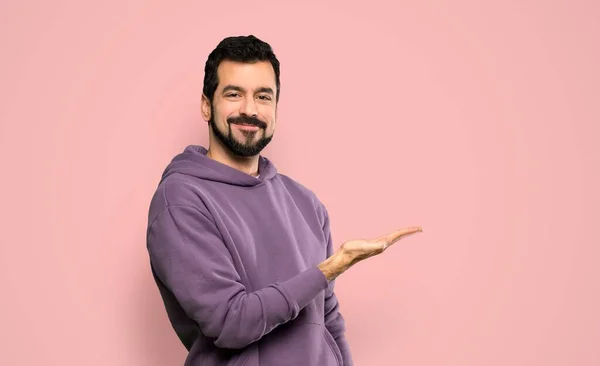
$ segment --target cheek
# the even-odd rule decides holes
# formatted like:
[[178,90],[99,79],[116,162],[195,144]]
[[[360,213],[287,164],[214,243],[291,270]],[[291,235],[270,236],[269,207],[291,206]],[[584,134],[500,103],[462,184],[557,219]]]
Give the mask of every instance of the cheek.
[[268,123],[269,124],[268,131],[273,131],[275,127],[277,119],[277,115],[274,109],[269,109],[271,110],[265,111],[264,117],[265,119]]
[[215,116],[217,120],[221,120],[226,122],[227,118],[231,117],[236,115],[237,110],[234,105],[232,105],[229,103],[220,103],[217,108],[215,112]]
[[274,114],[271,119],[267,130],[271,133],[275,130],[276,126],[276,121],[277,123],[276,117]]

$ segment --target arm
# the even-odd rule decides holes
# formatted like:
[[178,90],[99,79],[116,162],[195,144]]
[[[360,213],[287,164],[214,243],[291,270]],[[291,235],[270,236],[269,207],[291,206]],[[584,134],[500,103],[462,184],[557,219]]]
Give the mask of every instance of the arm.
[[[345,336],[345,321],[339,309],[339,303],[335,294],[334,289],[335,280],[331,280],[325,292],[325,325],[335,340],[341,352],[344,366],[349,366],[353,365],[353,361],[348,342]],[[325,222],[323,230],[324,230],[325,238],[327,238],[327,257],[333,259],[336,257],[333,257],[334,252],[329,217],[327,212],[325,209]]]
[[179,205],[166,208],[149,227],[147,242],[151,263],[161,281],[171,290],[186,313],[197,322],[203,334],[215,339],[215,346],[223,348],[242,348],[258,340],[277,326],[296,318],[301,310],[319,293],[327,288],[328,282],[323,273],[315,266],[283,282],[278,282],[254,292],[248,292],[234,266],[233,261],[208,213],[203,212],[203,208]]

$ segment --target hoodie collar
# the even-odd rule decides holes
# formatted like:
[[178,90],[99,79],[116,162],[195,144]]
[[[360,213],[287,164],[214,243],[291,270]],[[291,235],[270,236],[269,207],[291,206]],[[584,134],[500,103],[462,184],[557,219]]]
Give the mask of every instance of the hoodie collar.
[[208,150],[204,147],[199,145],[188,145],[183,152],[175,156],[166,168],[162,176],[162,181],[171,174],[178,173],[193,176],[201,179],[239,186],[250,187],[261,185],[270,180],[277,175],[277,170],[271,161],[261,155],[259,157],[259,165],[258,172],[260,175],[258,178],[240,171],[239,170],[205,156]]

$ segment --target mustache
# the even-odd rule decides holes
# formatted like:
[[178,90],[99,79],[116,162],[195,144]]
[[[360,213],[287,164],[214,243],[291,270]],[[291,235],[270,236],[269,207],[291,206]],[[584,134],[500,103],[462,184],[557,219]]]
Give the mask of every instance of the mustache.
[[258,128],[266,129],[268,125],[264,122],[255,117],[245,116],[241,116],[235,117],[231,117],[227,119],[227,122],[231,124],[245,124],[260,127]]

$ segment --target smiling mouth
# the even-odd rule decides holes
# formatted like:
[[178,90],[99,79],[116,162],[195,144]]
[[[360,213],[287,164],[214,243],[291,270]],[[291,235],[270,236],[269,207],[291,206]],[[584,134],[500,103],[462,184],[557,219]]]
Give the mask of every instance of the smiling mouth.
[[248,131],[255,131],[259,130],[259,127],[257,126],[248,124],[232,123],[234,125],[243,130]]

